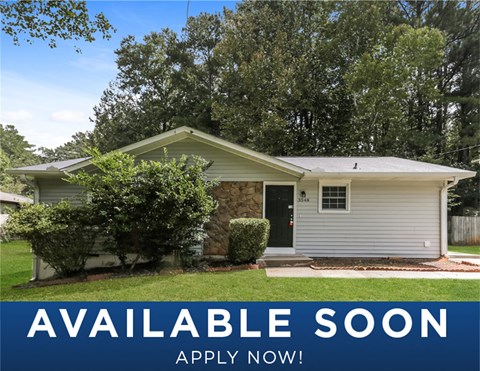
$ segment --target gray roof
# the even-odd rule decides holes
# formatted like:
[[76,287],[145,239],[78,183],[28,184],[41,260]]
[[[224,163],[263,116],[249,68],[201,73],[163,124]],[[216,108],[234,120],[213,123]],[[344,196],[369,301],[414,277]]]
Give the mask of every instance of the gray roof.
[[33,200],[27,197],[15,194],[0,191],[0,202],[7,203],[13,203],[17,204],[24,203],[33,203]]
[[326,173],[330,172],[339,173],[416,173],[462,173],[460,172],[471,173],[468,171],[434,164],[392,157],[276,157],[281,160],[309,170],[313,173]]
[[[286,173],[300,178],[305,177],[362,177],[367,178],[371,177],[416,178],[430,178],[450,180],[454,177],[458,180],[475,176],[475,172],[437,165],[391,157],[273,157],[241,146],[188,127],[182,126],[119,149],[118,151],[134,155],[147,152],[159,147],[189,138],[199,141],[228,152],[260,163]],[[12,169],[7,169],[7,173],[35,176],[59,176],[66,172],[74,171],[89,165],[88,157]]]
[[42,164],[24,167],[21,167],[13,169],[14,170],[19,172],[23,170],[28,172],[33,171],[44,171],[61,170],[68,167],[81,162],[88,159],[90,157],[83,157],[85,158],[80,158],[68,160],[53,162]]
[[[444,177],[457,176],[461,178],[466,178],[474,176],[475,172],[439,165],[393,157],[275,157],[280,160],[290,165],[305,169],[305,174],[315,175],[346,176],[380,176],[383,174],[398,175],[402,174],[406,176],[437,176]],[[11,173],[18,174],[58,173],[74,165],[89,159],[89,157],[75,159],[12,169],[7,170]]]

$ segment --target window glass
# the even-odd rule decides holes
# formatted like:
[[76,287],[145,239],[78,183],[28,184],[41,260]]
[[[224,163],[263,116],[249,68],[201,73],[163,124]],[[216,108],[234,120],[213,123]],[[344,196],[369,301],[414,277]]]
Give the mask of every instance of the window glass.
[[339,210],[346,210],[346,206],[347,188],[346,186],[322,186],[322,209]]

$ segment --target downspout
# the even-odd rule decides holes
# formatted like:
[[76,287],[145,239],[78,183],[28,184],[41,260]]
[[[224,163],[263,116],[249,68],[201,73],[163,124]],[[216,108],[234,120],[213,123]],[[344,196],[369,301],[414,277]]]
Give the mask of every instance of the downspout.
[[453,180],[446,180],[440,192],[440,256],[448,256],[448,190],[456,185],[459,181],[458,177],[454,177]]
[[[27,176],[23,175],[22,178],[28,184],[34,187],[34,204],[38,204],[39,202],[39,196],[40,194],[38,184],[35,178],[27,178]],[[40,259],[32,252],[33,257],[32,270],[32,276],[30,280],[31,281],[35,281],[39,278],[40,264]]]

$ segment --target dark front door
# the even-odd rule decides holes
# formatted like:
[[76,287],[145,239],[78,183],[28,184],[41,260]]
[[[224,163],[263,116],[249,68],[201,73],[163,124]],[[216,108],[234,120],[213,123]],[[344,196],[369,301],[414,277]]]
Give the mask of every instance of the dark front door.
[[265,206],[265,216],[270,222],[270,239],[269,237],[268,247],[293,247],[293,214],[294,216],[293,194],[294,186],[272,185],[266,185]]

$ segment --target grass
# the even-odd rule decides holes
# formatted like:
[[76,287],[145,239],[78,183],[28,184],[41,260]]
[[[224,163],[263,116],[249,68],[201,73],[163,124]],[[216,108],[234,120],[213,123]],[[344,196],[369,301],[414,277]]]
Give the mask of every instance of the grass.
[[478,301],[480,297],[480,285],[478,280],[423,280],[381,279],[334,279],[312,278],[267,278],[264,270],[257,270],[215,273],[203,273],[157,276],[149,276],[115,279],[30,289],[13,289],[12,285],[28,282],[31,275],[31,256],[27,245],[23,240],[1,244],[0,279],[0,298],[4,301]]
[[454,252],[466,253],[475,254],[480,254],[480,246],[456,246],[450,245],[448,249],[449,251]]

